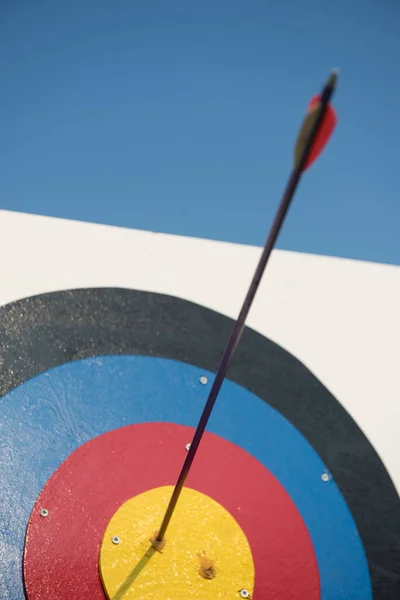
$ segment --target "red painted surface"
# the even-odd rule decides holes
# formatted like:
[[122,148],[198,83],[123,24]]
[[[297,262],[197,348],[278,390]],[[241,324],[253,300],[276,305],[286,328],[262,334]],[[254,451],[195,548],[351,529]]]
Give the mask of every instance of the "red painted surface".
[[[28,600],[67,600],[85,598],[92,600],[104,600],[105,596],[99,579],[97,563],[100,543],[108,522],[120,505],[130,498],[151,488],[174,484],[185,457],[185,445],[192,440],[193,430],[187,427],[164,423],[134,425],[111,431],[88,442],[73,452],[48,481],[38,499],[29,521],[24,556],[24,576]],[[256,574],[254,600],[320,600],[320,590],[317,563],[307,529],[293,502],[276,478],[258,461],[239,447],[213,434],[205,433],[186,485],[212,497],[226,508],[236,519],[246,534],[252,550]],[[40,516],[42,507],[50,511],[47,517]]]
[[[336,119],[336,114],[332,106],[329,103],[320,129],[317,135],[308,158],[303,169],[304,172],[316,159],[320,154],[326,145],[336,125],[337,117]],[[309,103],[308,109],[309,111],[316,106],[320,99],[320,95],[315,95]]]

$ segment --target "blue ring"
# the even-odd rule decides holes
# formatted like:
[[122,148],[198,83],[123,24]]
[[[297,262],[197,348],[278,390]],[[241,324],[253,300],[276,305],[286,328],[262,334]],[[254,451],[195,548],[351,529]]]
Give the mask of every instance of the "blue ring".
[[[64,364],[26,382],[6,395],[2,400],[1,444],[3,454],[0,467],[0,481],[3,493],[0,508],[0,597],[5,600],[20,600],[24,598],[21,571],[22,552],[26,526],[34,503],[42,488],[55,469],[81,444],[105,432],[132,423],[162,421],[195,426],[205,402],[210,384],[200,383],[200,376],[206,376],[210,382],[214,375],[196,367],[173,360],[138,356],[103,356]],[[334,480],[324,482],[322,476],[328,470],[305,438],[281,415],[265,402],[239,385],[227,380],[223,386],[207,429],[242,447],[266,466],[283,485],[295,503],[308,529],[318,560],[322,600],[370,600],[372,595],[368,565],[360,536],[350,512]]]

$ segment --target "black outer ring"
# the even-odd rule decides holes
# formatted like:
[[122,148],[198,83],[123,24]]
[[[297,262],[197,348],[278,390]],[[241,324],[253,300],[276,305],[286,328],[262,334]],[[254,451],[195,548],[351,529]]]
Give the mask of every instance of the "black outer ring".
[[[91,288],[50,293],[23,299],[0,308],[0,355],[3,359],[0,369],[0,394],[4,395],[21,383],[55,366],[86,357],[110,354],[134,354],[156,356],[181,361],[215,372],[233,324],[231,319],[199,305],[174,297],[147,292],[112,288]],[[302,363],[285,350],[253,330],[246,327],[229,372],[229,379],[246,388],[273,406],[301,432],[315,449],[332,474],[347,503],[359,530],[366,553],[372,581],[373,597],[379,600],[400,600],[400,498],[381,460],[361,430],[336,399]]]

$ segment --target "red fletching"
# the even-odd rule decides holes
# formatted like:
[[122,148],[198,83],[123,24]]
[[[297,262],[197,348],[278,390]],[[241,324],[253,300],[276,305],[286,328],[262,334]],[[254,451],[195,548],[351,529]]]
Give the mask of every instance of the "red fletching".
[[[328,103],[324,118],[309,155],[307,160],[303,168],[303,172],[313,163],[320,154],[327,143],[336,125],[337,120],[335,111],[332,106]],[[320,95],[316,95],[311,100],[308,107],[309,112],[316,108],[320,99]]]

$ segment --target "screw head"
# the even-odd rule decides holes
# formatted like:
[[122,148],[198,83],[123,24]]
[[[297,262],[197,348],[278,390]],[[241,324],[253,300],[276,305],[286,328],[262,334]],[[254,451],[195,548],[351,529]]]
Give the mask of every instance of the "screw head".
[[327,482],[331,479],[330,478],[329,474],[325,472],[321,475],[321,479],[323,482]]
[[186,451],[190,451],[189,450],[191,446],[191,445],[189,442],[185,447]]
[[205,376],[201,376],[200,379],[200,383],[204,385],[206,385],[208,382],[208,378]]
[[113,536],[112,539],[112,543],[116,545],[118,545],[120,542],[121,541],[119,537],[117,536]]
[[47,517],[49,513],[50,512],[46,509],[41,509],[40,514],[43,517]]
[[240,591],[240,596],[243,598],[250,598],[250,594],[247,589],[243,589],[241,590]]

